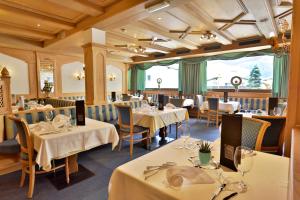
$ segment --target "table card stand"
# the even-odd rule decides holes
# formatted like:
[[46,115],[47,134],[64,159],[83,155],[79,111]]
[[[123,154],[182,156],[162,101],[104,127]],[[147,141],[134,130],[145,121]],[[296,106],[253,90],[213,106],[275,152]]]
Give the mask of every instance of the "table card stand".
[[234,163],[234,154],[236,147],[241,146],[242,132],[242,115],[223,115],[222,118],[221,142],[220,155],[220,164],[233,170],[236,171],[236,169]]
[[278,103],[279,99],[275,97],[270,97],[268,100],[268,115],[273,115],[273,109],[276,107],[278,107]]
[[160,94],[158,96],[158,110],[164,110],[164,95]]
[[84,100],[79,100],[75,102],[76,108],[76,121],[78,126],[85,126],[85,109]]
[[111,92],[111,101],[114,102],[116,101],[116,92]]

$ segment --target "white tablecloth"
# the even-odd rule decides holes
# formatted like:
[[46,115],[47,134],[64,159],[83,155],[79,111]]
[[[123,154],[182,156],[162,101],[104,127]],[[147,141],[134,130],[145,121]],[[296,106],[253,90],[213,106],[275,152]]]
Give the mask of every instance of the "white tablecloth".
[[[168,161],[176,162],[179,165],[183,165],[192,166],[187,159],[190,155],[188,150],[174,148],[183,142],[179,139],[161,148],[136,159],[121,166],[114,170],[110,180],[109,189],[109,200],[126,200],[130,199],[145,200],[206,200],[211,199],[213,193],[220,183],[208,184],[187,185],[177,189],[171,188],[166,186],[166,170],[163,170],[146,181],[143,172],[148,165],[160,165]],[[246,174],[244,178],[248,186],[248,191],[244,193],[240,193],[233,198],[237,200],[243,199],[252,200],[256,199],[271,200],[282,200],[287,198],[287,189],[288,177],[289,159],[284,157],[258,152],[254,159],[254,164],[250,172]],[[219,142],[215,142],[212,154],[219,160]],[[240,175],[237,172],[224,172],[224,176],[234,177],[239,180]],[[218,196],[217,200],[222,199],[233,192],[228,191],[224,191]],[[216,170],[204,170],[212,177],[216,177]]]
[[133,114],[134,124],[137,125],[148,128],[150,129],[150,133],[151,137],[154,136],[155,132],[159,129],[174,123],[183,121],[184,120],[188,120],[189,118],[188,114],[187,109],[183,108],[179,108],[173,109],[164,107],[166,108],[162,111],[158,110],[157,111],[153,111],[137,110],[139,109],[134,110]]
[[192,99],[185,99],[183,103],[184,108],[185,107],[192,106],[193,108],[194,104],[194,100]]
[[[219,102],[219,110],[223,112],[229,112],[227,113],[231,114],[240,109],[240,103],[236,101],[229,101],[225,103],[226,102],[220,101]],[[201,107],[200,108],[201,111],[208,110],[208,101],[205,101]]]
[[[63,158],[104,144],[111,143],[113,149],[117,145],[119,141],[119,137],[115,127],[111,124],[107,123],[86,118],[86,125],[73,127],[71,131],[68,132],[56,133],[45,135],[39,135],[40,133],[36,132],[32,132],[34,148],[37,152],[36,163],[45,170],[49,170],[51,167],[51,160]],[[30,125],[31,128],[35,125]]]

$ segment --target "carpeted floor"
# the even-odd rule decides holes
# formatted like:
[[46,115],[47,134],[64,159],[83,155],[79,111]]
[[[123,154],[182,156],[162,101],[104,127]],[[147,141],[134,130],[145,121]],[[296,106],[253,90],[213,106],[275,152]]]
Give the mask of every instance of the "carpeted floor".
[[[130,160],[129,155],[129,144],[126,142],[120,152],[116,150],[111,151],[111,145],[105,145],[79,154],[79,163],[86,168],[95,174],[94,176],[61,190],[57,190],[54,185],[51,184],[50,180],[43,175],[37,175],[33,199],[40,200],[104,200],[108,199],[108,192],[107,194],[109,179],[114,169]],[[26,199],[26,195],[28,188],[28,179],[26,179],[25,185],[23,188],[19,188],[20,172],[16,172],[6,175],[0,176],[0,189],[1,193],[0,200],[17,200]],[[191,133],[191,137],[212,141],[213,141],[219,137],[218,129],[214,127],[207,128],[205,121],[201,121],[196,119],[190,119],[189,121]],[[143,155],[149,152],[138,144],[134,145],[134,156],[135,158]],[[172,127],[172,133],[168,136],[175,138],[175,126]],[[152,150],[155,149],[157,141],[153,141]]]

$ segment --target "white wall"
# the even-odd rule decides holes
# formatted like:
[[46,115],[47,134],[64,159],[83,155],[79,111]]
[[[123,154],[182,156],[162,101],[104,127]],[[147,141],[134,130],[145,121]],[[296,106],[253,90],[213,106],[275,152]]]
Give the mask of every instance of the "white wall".
[[62,65],[61,69],[62,85],[62,93],[80,93],[85,92],[85,81],[84,79],[80,80],[77,80],[74,76],[75,73],[79,73],[83,71],[83,63],[79,62],[74,62],[70,63]]
[[[112,64],[107,64],[106,68],[107,84],[107,93],[109,94],[113,91],[120,93],[122,93],[123,85],[122,87],[123,81],[123,77],[122,70],[114,65]],[[110,81],[109,78],[110,74],[112,74],[116,76],[116,79],[114,81]]]
[[28,66],[29,65],[25,62],[19,59],[0,53],[0,65],[5,66],[8,70],[10,74],[11,78],[11,93],[14,94],[29,94],[30,89],[29,88]]

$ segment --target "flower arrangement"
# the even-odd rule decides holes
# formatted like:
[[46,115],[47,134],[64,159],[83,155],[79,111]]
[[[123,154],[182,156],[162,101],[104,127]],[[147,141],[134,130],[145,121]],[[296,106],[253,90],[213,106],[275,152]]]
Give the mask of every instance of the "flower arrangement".
[[42,92],[44,92],[45,93],[47,97],[49,97],[49,93],[51,92],[53,87],[53,83],[49,82],[47,81],[49,80],[45,80],[44,82],[44,86],[42,90]]
[[212,148],[213,147],[209,144],[211,143],[206,142],[202,142],[199,146],[199,152],[204,153],[210,153]]

